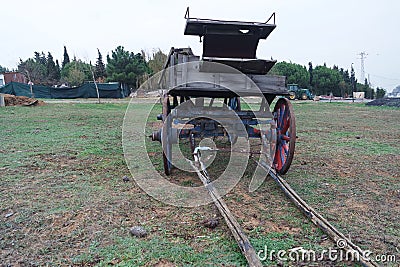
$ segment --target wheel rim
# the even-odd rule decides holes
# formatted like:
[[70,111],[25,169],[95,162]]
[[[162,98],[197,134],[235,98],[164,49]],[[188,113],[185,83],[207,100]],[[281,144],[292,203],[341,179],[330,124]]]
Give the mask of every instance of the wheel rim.
[[294,94],[290,94],[289,97],[292,101],[293,100],[295,99],[295,95]]
[[172,144],[169,137],[170,135],[172,124],[171,118],[168,116],[170,112],[171,108],[169,98],[166,94],[163,99],[163,104],[162,111],[163,115],[162,140],[163,160],[164,172],[166,175],[170,175],[172,166],[171,161],[170,162],[172,155]]
[[280,174],[285,174],[288,170],[290,166],[293,159],[295,147],[296,132],[294,111],[290,101],[284,98],[280,98],[276,104],[274,108],[274,119],[276,123],[277,127],[277,139],[276,150],[274,160],[274,166],[276,171]]

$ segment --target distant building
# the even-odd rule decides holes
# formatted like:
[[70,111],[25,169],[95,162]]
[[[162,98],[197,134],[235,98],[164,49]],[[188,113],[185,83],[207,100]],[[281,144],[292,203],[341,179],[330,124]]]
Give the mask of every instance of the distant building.
[[18,72],[6,72],[0,74],[0,87],[5,85],[11,82],[25,83],[26,85],[27,81],[26,77],[22,74]]
[[5,81],[4,74],[0,74],[0,87],[1,87],[5,85]]
[[353,98],[358,99],[364,99],[365,97],[365,92],[353,92]]

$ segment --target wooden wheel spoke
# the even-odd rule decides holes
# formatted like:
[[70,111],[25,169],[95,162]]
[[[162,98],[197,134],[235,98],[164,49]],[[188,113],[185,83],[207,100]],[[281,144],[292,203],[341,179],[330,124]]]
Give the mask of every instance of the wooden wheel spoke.
[[278,169],[282,168],[282,164],[283,165],[280,153],[281,145],[278,145],[276,149],[275,157],[274,162],[277,169]]
[[282,146],[284,150],[286,156],[287,155],[289,151],[289,146],[285,143],[286,144],[282,145]]
[[279,152],[280,160],[282,163],[283,166],[286,160],[285,159],[285,155],[283,146],[281,145],[279,150],[280,150]]
[[282,133],[287,133],[288,130],[290,126],[291,121],[290,123],[290,111],[286,112],[285,113],[286,117],[284,119],[284,125],[282,127]]
[[171,107],[168,95],[164,95],[163,102],[162,113],[163,111],[163,119],[162,136],[162,140],[161,140],[163,152],[163,158],[164,172],[167,176],[171,173],[172,163],[171,165],[172,149],[172,144],[170,139],[169,136],[172,126],[172,122],[170,118],[168,116],[171,110]]
[[281,130],[284,124],[284,107],[281,107],[279,110],[279,124],[278,126]]

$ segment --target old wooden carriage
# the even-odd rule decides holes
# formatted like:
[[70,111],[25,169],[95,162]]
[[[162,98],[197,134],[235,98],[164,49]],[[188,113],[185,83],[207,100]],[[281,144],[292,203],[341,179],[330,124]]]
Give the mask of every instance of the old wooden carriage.
[[[163,149],[163,158],[165,174],[169,175],[173,166],[172,152],[172,146],[179,139],[189,139],[193,152],[196,146],[196,140],[206,137],[227,136],[231,142],[235,142],[238,137],[255,138],[261,139],[266,161],[270,161],[269,165],[282,175],[287,172],[293,158],[295,145],[295,118],[291,103],[285,98],[279,98],[276,102],[274,108],[270,111],[270,106],[276,97],[289,95],[286,86],[286,77],[267,74],[277,61],[256,58],[256,50],[261,39],[266,39],[275,28],[275,14],[272,15],[266,23],[233,21],[227,21],[191,18],[186,12],[186,24],[184,34],[199,36],[203,46],[203,53],[201,57],[194,55],[190,48],[171,48],[163,71],[160,78],[160,85],[164,90],[162,96],[162,113],[158,117],[163,123],[163,127],[153,133],[152,140],[161,142]],[[241,104],[250,97],[260,98],[259,105],[256,109],[248,109],[249,105]],[[186,127],[176,127],[176,125],[186,125]]]

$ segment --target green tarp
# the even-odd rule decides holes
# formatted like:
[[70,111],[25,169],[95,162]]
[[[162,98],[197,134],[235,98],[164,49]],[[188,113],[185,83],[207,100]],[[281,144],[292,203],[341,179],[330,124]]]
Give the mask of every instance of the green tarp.
[[[78,87],[68,88],[57,88],[39,85],[32,85],[32,90],[35,98],[51,98],[60,99],[83,98],[97,98],[96,88],[94,83],[86,83]],[[118,83],[99,83],[97,85],[99,90],[99,94],[101,98],[122,98],[128,96],[130,93],[125,90],[121,89]],[[0,93],[6,94],[10,94],[18,96],[23,96],[32,97],[30,85],[16,82],[12,82],[0,88]]]

